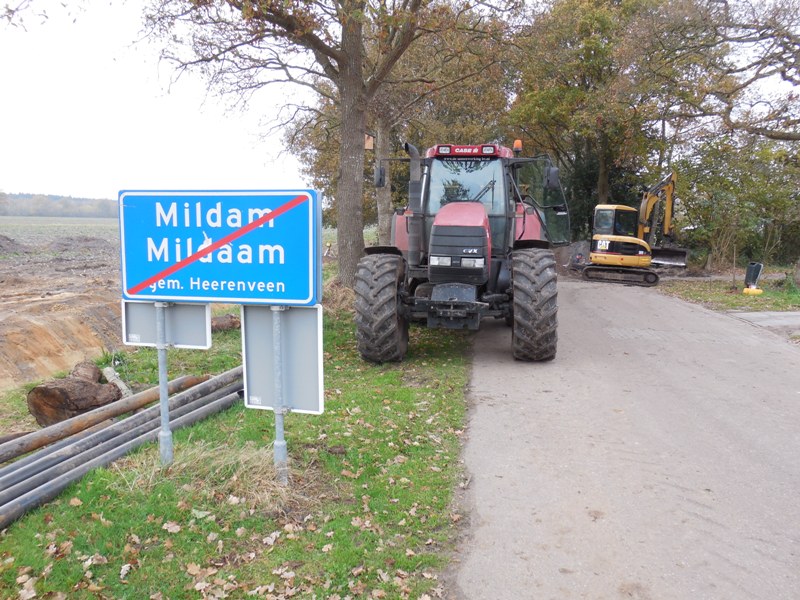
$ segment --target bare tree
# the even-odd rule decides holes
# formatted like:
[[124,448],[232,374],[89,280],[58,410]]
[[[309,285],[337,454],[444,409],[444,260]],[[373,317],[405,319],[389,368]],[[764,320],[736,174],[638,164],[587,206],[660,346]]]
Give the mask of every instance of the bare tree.
[[[639,29],[631,31],[631,47],[643,52],[647,59],[641,63],[643,78],[667,86],[679,100],[670,110],[671,119],[706,118],[717,120],[725,129],[743,131],[771,139],[800,142],[800,0],[780,0],[758,3],[745,0],[680,0],[664,5],[639,23]],[[679,72],[684,78],[673,77]]]
[[[216,90],[246,99],[258,89],[275,82],[287,82],[309,87],[322,95],[331,91],[318,83],[329,80],[335,90],[341,133],[337,190],[340,278],[345,285],[353,285],[356,267],[364,248],[362,202],[364,179],[364,141],[366,112],[370,102],[389,76],[397,62],[418,34],[418,22],[425,19],[431,0],[314,0],[258,1],[248,0],[159,0],[150,8],[148,20],[154,34],[171,41],[164,53],[165,57],[176,61],[180,69],[200,69]],[[367,61],[367,48],[375,49]]]
[[5,21],[7,26],[18,27],[25,30],[26,19],[34,17],[41,22],[47,21],[50,16],[48,10],[64,13],[75,18],[85,9],[85,0],[75,0],[53,3],[46,0],[14,0],[0,4],[0,23]]
[[14,2],[8,3],[4,3],[2,9],[0,9],[0,19],[5,20],[8,24],[15,25],[21,24],[23,18],[23,14],[31,8],[31,0],[15,0]]
[[[497,14],[485,15],[481,10],[457,10],[451,6],[439,6],[420,27],[418,37],[398,62],[392,73],[371,100],[368,111],[368,129],[374,136],[374,147],[368,155],[385,167],[389,166],[385,161],[399,145],[398,141],[413,139],[417,142],[454,142],[469,143],[497,138],[496,125],[504,117],[507,101],[502,64],[507,25]],[[340,126],[336,113],[337,97],[334,89],[331,94],[319,97],[315,105],[306,107],[302,119],[293,111],[294,121],[286,123],[289,146],[306,161],[305,173],[327,188],[338,167],[330,153],[339,146]],[[364,196],[365,218],[378,219],[378,244],[389,245],[393,210],[392,169],[386,167],[386,185],[376,189],[374,196],[367,191]],[[372,61],[375,48],[369,48],[367,60]]]

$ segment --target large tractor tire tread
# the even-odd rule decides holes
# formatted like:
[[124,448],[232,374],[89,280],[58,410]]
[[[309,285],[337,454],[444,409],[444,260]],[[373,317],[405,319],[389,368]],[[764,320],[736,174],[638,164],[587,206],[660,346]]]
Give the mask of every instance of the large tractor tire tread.
[[408,344],[408,320],[402,313],[399,292],[404,282],[405,266],[402,257],[389,254],[366,255],[358,262],[354,289],[355,293],[355,315],[357,346],[359,353],[365,360],[377,363],[401,361],[407,352]]
[[512,348],[514,359],[526,361],[546,361],[555,358],[557,347],[557,279],[555,259],[552,251],[537,249],[523,249],[513,252],[512,259],[513,300]]

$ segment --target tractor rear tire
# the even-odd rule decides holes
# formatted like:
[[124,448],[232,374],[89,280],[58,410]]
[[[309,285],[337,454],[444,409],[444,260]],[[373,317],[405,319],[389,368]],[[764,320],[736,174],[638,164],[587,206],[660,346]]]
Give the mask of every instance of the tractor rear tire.
[[389,254],[376,254],[364,256],[357,265],[355,287],[355,315],[357,346],[359,352],[363,359],[376,363],[401,361],[407,352],[409,323],[407,317],[403,314],[400,294],[405,278],[405,265],[402,257]]
[[538,249],[522,249],[513,252],[512,259],[513,319],[512,332],[512,350],[515,359],[526,361],[550,361],[556,356],[557,342],[557,278],[554,255],[551,251]]

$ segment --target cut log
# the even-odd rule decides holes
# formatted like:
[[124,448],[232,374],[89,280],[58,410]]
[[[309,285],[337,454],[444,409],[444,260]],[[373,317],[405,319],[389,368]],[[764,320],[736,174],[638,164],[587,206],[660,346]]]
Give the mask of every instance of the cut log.
[[95,383],[101,382],[102,373],[98,366],[93,363],[88,361],[77,363],[70,374],[70,377],[84,380]]
[[44,383],[32,389],[27,396],[27,403],[29,411],[34,417],[40,426],[46,427],[115,401],[122,397],[121,391],[117,386],[109,384],[102,384],[76,377],[69,377]]
[[222,331],[240,328],[240,318],[232,314],[226,314],[224,315],[216,316],[211,318],[211,331],[213,332]]

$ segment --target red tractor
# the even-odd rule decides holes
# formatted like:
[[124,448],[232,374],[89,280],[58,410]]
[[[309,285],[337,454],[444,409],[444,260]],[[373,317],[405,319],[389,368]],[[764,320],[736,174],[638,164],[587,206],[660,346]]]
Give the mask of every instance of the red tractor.
[[[513,358],[529,361],[543,361],[555,358],[557,342],[557,296],[555,259],[550,247],[569,243],[569,217],[557,170],[547,157],[520,158],[521,143],[515,142],[514,150],[496,144],[470,145],[437,145],[428,150],[423,159],[416,148],[406,143],[410,166],[408,206],[395,212],[390,246],[368,247],[356,270],[355,299],[358,350],[365,360],[378,363],[402,360],[407,351],[409,321],[422,320],[430,327],[477,330],[483,317],[503,318],[512,328]],[[376,171],[376,185],[383,186],[383,167]]]

